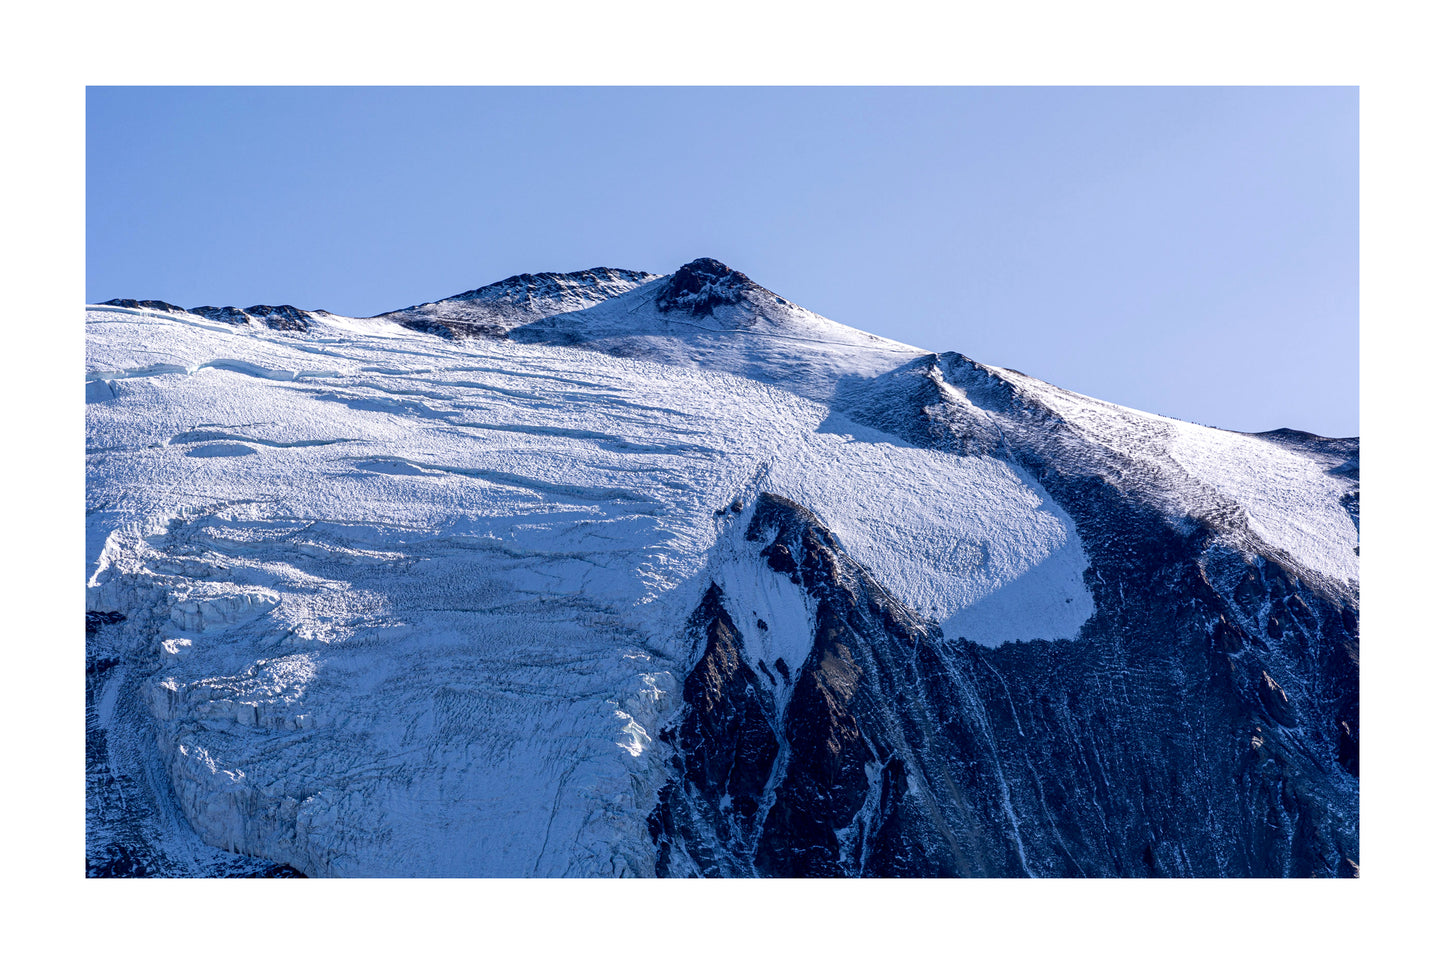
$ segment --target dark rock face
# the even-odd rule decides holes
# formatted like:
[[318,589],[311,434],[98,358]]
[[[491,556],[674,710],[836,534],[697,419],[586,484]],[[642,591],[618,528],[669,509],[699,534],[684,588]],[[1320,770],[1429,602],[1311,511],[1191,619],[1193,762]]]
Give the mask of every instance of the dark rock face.
[[[723,605],[721,590],[713,584],[692,618],[689,630],[702,638],[702,656],[684,681],[685,712],[678,727],[668,738],[681,750],[682,780],[691,792],[684,805],[679,792],[679,813],[654,813],[659,849],[658,872],[666,872],[674,846],[680,843],[707,872],[732,876],[739,868],[731,852],[748,850],[757,836],[757,818],[779,748],[775,708],[769,688],[765,688],[743,657],[740,634]],[[704,821],[728,852],[716,852],[692,832],[679,832],[679,824],[692,828]]]
[[[1280,725],[1286,727],[1293,727],[1297,721],[1296,715],[1287,695],[1277,682],[1270,677],[1267,671],[1261,670],[1257,694],[1261,704],[1268,715]],[[1279,638],[1274,632],[1270,633],[1272,638]],[[1271,619],[1271,627],[1276,626],[1275,620]]]
[[309,330],[309,313],[290,305],[255,305],[243,310],[230,306],[218,307],[209,305],[186,309],[162,301],[125,299],[113,299],[102,304],[131,308],[140,308],[184,314],[192,314],[212,320],[234,325],[247,325],[255,321],[275,330],[302,332]]
[[1331,876],[1352,873],[1358,862],[1358,641],[1345,611],[1270,562],[1220,548],[1206,528],[1184,536],[1100,480],[1055,477],[1050,492],[1074,514],[1090,552],[1089,582],[1099,608],[1076,640],[1036,641],[992,649],[948,639],[880,587],[806,508],[765,492],[755,505],[746,536],[758,544],[758,564],[792,577],[817,611],[812,649],[790,688],[753,672],[739,654],[724,587],[712,586],[695,615],[702,655],[685,682],[681,726],[663,735],[676,751],[675,772],[649,822],[659,845],[659,874],[799,876]]
[[1345,770],[1358,779],[1359,775],[1359,742],[1354,730],[1347,720],[1340,720],[1337,752],[1336,759]]
[[99,631],[102,627],[124,621],[126,617],[122,613],[111,611],[103,611],[87,610],[86,615],[86,632],[88,636]]
[[186,313],[186,310],[178,306],[159,300],[139,300],[123,298],[117,298],[101,303],[104,305],[137,309],[145,309],[175,313]]
[[662,312],[683,311],[694,316],[712,315],[717,308],[738,303],[749,289],[758,288],[748,277],[711,258],[699,258],[679,268],[657,294],[657,305]]
[[[111,844],[98,857],[86,856],[86,878],[140,878],[156,876],[173,876],[166,867],[158,866],[150,855],[142,852],[134,852],[119,844]],[[228,873],[224,871],[216,876],[247,878],[306,878],[305,874],[287,864],[269,864],[256,867],[246,866]]]
[[200,306],[190,309],[191,313],[216,321],[239,326],[251,324],[251,317],[240,309],[230,306],[221,307],[211,306]]
[[273,330],[303,332],[309,330],[309,321],[305,312],[290,305],[273,306],[269,305],[254,305],[244,310],[246,314]]
[[306,878],[307,875],[288,864],[274,864],[246,876],[261,878]]
[[459,341],[471,338],[490,338],[505,339],[508,333],[506,328],[500,326],[481,323],[452,321],[433,318],[404,318],[399,320],[399,324],[407,329],[454,341]]

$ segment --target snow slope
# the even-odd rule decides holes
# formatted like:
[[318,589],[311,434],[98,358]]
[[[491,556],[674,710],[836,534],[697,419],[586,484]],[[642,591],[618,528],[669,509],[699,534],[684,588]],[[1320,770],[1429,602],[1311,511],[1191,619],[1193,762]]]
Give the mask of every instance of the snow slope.
[[[807,313],[713,262],[683,291],[675,279],[602,269],[575,276],[525,276],[454,299],[367,320],[309,312],[302,330],[225,323],[188,312],[92,305],[87,328],[87,610],[127,616],[108,631],[122,655],[124,694],[149,714],[162,766],[147,777],[155,800],[171,799],[204,844],[288,864],[310,875],[649,875],[655,854],[644,822],[663,777],[654,739],[694,658],[681,627],[713,580],[769,628],[745,627],[750,653],[792,665],[802,662],[812,631],[807,601],[785,580],[745,559],[735,517],[763,490],[808,506],[885,588],[947,635],[986,645],[1073,637],[1094,610],[1083,573],[1089,564],[1072,520],[1007,452],[928,447],[853,419],[838,399],[924,354]],[[1103,447],[1132,446],[1131,456],[1173,472],[1153,496],[1178,497],[1175,475],[1243,507],[1257,536],[1343,583],[1354,578],[1353,528],[1325,469],[1266,441],[1142,416],[991,369]],[[196,848],[187,830],[158,822],[144,829],[157,850]],[[490,324],[509,338],[473,336]]]
[[1314,576],[1342,596],[1358,599],[1358,529],[1342,502],[1358,487],[1358,479],[1330,469],[1346,462],[1342,457],[1325,462],[1262,436],[1221,430],[1150,414],[1079,395],[1018,373],[988,368],[997,377],[1008,379],[1028,403],[1066,422],[1074,436],[1070,456],[1105,474],[1117,473],[1121,484],[1178,518],[1208,519],[1238,534],[1240,547],[1271,552]]

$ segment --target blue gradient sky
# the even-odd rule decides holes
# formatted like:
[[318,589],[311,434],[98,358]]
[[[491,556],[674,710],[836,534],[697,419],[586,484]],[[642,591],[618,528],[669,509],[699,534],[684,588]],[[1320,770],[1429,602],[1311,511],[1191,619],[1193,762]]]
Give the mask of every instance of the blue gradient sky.
[[1220,427],[1257,431],[1287,426],[1329,435],[1359,434],[1358,95],[1354,88],[90,88],[87,98],[87,299],[156,298],[187,305],[285,303],[365,316],[455,293],[520,272],[611,266],[666,272],[697,256],[717,257],[798,303],[838,321],[932,350],[953,350],[1121,404]]

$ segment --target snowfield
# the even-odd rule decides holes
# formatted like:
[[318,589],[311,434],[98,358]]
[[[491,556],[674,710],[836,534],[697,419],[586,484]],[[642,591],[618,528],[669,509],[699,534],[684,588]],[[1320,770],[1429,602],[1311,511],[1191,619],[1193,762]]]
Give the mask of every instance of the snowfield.
[[[560,308],[505,316],[514,338],[447,338],[401,326],[395,317],[353,319],[315,312],[306,332],[216,322],[193,314],[91,305],[87,332],[87,610],[126,616],[102,636],[124,659],[95,710],[99,729],[154,742],[160,764],[148,768],[114,757],[157,803],[147,840],[181,873],[212,873],[215,847],[290,865],[309,875],[650,876],[655,855],[645,822],[663,777],[656,738],[697,655],[682,628],[714,581],[740,613],[748,655],[796,668],[812,644],[812,610],[795,585],[763,564],[741,534],[756,493],[770,491],[809,507],[883,587],[946,635],[986,646],[1074,637],[1095,609],[1084,575],[1089,563],[1072,520],[1024,469],[1005,458],[922,447],[864,424],[831,403],[840,389],[897,369],[925,353],[832,323],[786,303],[742,326],[728,310],[686,320],[659,314],[652,300],[663,280],[636,273],[591,299],[568,288]],[[1245,513],[1249,533],[1341,586],[1357,586],[1355,525],[1339,503],[1345,484],[1309,459],[1262,440],[1131,412],[993,369],[1090,438],[1158,471],[1126,479],[1184,515],[1196,490]],[[467,320],[466,304],[412,309],[414,319]]]
[[[1201,506],[1215,513],[1235,515],[1250,538],[1249,547],[1271,549],[1295,561],[1303,570],[1312,571],[1343,596],[1358,596],[1358,529],[1340,501],[1359,484],[1345,475],[1330,471],[1318,461],[1259,436],[1221,430],[1153,415],[1092,399],[1017,373],[992,368],[993,373],[1013,380],[1029,399],[1064,418],[1073,430],[1094,444],[1096,452],[1124,454],[1136,468],[1122,482],[1149,501],[1178,516],[1201,515]],[[1087,460],[1104,469],[1105,461],[1094,455]]]

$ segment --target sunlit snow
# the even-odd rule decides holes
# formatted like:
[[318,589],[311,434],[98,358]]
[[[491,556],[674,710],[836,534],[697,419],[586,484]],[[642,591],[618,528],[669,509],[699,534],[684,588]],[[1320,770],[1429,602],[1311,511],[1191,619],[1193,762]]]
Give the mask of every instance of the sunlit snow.
[[[927,450],[854,422],[829,404],[841,384],[890,372],[921,352],[837,325],[781,301],[775,315],[750,330],[657,315],[647,278],[617,284],[617,297],[545,322],[585,332],[578,347],[488,339],[449,341],[390,321],[321,315],[302,335],[145,310],[91,307],[87,335],[87,609],[127,613],[128,669],[112,679],[97,710],[105,725],[121,685],[142,687],[165,767],[148,771],[154,794],[173,797],[204,842],[289,863],[312,874],[589,875],[650,872],[653,850],[644,822],[662,777],[655,737],[695,656],[682,627],[711,581],[723,588],[751,658],[796,669],[811,648],[812,610],[805,593],[760,563],[735,504],[768,490],[808,506],[873,578],[948,636],[995,647],[1016,640],[1073,638],[1094,610],[1083,576],[1088,562],[1071,518],[1019,467],[996,457]],[[1269,443],[1158,419],[1158,458],[1245,510],[1261,537],[1342,580],[1353,577],[1353,554],[1296,531],[1301,524],[1334,533],[1349,516],[1325,508],[1335,484],[1303,459],[1278,458]],[[1138,428],[1139,416],[1019,379],[1109,445]]]

